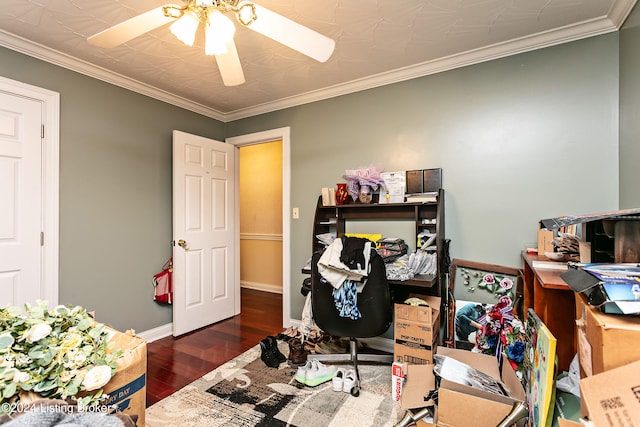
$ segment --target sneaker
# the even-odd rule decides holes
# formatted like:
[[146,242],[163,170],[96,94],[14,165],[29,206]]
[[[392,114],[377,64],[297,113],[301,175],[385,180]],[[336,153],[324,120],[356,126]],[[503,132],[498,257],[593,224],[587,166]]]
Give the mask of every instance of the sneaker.
[[339,392],[343,390],[343,382],[345,371],[343,368],[338,368],[340,369],[337,369],[332,379],[332,385],[333,391],[337,391]]
[[313,365],[313,361],[309,359],[304,366],[299,366],[294,377],[295,380],[302,384],[306,384],[306,377],[307,371],[311,369]]
[[349,370],[345,372],[343,379],[343,386],[342,391],[347,392],[345,393],[350,393],[353,388],[355,385],[357,380],[357,376],[355,370],[351,369],[349,369]]
[[335,366],[327,366],[316,360],[312,360],[312,367],[306,371],[305,385],[313,387],[326,382],[331,381],[334,375],[335,371]]

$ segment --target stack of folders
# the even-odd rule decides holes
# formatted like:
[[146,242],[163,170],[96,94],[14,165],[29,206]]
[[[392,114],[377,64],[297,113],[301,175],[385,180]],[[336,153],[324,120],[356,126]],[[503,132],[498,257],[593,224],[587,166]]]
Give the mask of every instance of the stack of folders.
[[428,274],[435,275],[437,272],[437,253],[430,253],[423,249],[419,249],[410,255],[408,265],[411,270],[416,274]]

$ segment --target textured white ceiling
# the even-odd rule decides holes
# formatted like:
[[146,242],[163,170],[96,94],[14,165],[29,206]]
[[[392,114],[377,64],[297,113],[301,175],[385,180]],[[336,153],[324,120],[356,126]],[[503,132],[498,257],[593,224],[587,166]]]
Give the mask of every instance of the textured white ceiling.
[[164,26],[113,49],[101,49],[88,44],[85,38],[124,20],[166,3],[161,0],[2,0],[0,11],[0,45],[97,77],[224,121],[235,119],[356,91],[530,50],[618,30],[637,0],[255,0],[259,4],[336,40],[335,52],[326,63],[319,63],[252,31],[238,26],[235,39],[246,80],[245,84],[234,87],[224,87],[214,57],[204,56],[202,33],[193,48],[185,46]]

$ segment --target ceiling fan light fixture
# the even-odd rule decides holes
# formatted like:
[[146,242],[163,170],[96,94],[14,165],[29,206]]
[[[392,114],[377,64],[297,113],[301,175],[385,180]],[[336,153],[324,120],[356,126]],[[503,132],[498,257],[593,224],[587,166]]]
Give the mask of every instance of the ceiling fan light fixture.
[[335,41],[326,36],[248,0],[182,0],[183,5],[167,4],[155,8],[113,26],[86,39],[90,44],[104,48],[113,48],[171,22],[170,31],[181,41],[189,46],[193,46],[199,25],[203,23],[205,35],[205,54],[215,56],[223,83],[227,86],[234,86],[244,83],[245,79],[234,39],[235,23],[225,15],[234,13],[236,20],[246,28],[256,32],[320,62],[326,62],[335,50]]
[[257,19],[256,8],[254,4],[247,1],[243,1],[237,5],[236,14],[236,18],[242,25],[247,26],[253,22]]
[[184,11],[183,15],[170,26],[170,31],[181,41],[188,46],[193,46],[195,40],[195,36],[197,31],[200,20],[197,14],[192,10],[188,9]]
[[207,18],[205,26],[205,35],[206,39],[205,46],[205,55],[214,55],[227,53],[226,43],[234,38],[235,30],[235,26],[232,21],[218,10],[214,9],[210,9]]

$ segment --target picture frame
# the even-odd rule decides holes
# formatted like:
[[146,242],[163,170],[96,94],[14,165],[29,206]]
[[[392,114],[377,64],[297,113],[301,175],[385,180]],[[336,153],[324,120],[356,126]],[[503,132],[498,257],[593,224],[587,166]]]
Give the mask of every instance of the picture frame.
[[476,344],[468,339],[477,330],[478,324],[477,320],[493,305],[497,303],[502,296],[507,296],[511,299],[516,315],[522,320],[523,282],[522,270],[518,268],[487,263],[458,259],[452,259],[449,280],[449,289],[451,302],[449,312],[449,345],[456,348],[471,350]]

